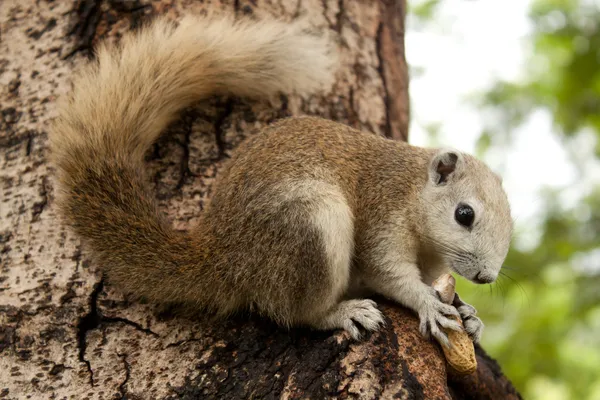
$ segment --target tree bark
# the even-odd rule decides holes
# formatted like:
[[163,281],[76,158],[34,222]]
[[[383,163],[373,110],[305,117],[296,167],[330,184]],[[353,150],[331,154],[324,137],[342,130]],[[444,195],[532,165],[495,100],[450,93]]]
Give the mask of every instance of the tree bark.
[[175,19],[184,12],[218,11],[259,16],[270,14],[289,20],[305,15],[316,28],[331,30],[338,37],[341,54],[340,69],[334,89],[325,95],[308,97],[284,96],[270,105],[233,98],[212,99],[186,111],[148,154],[148,167],[159,203],[180,230],[194,223],[210,197],[211,185],[223,162],[242,139],[279,117],[302,114],[318,115],[398,140],[406,140],[408,121],[408,78],[403,46],[405,3],[401,0],[245,0],[219,1],[163,0],[157,1],[81,0],[76,2],[43,0],[3,0],[0,5],[1,40],[0,45],[0,192],[0,398],[150,399],[159,398],[391,398],[516,398],[520,397],[494,362],[478,347],[479,371],[468,378],[448,378],[441,348],[419,336],[416,316],[399,306],[380,301],[388,325],[358,344],[341,332],[314,332],[302,329],[285,330],[252,315],[216,322],[204,317],[184,318],[154,306],[129,301],[103,281],[96,265],[89,264],[77,238],[60,224],[54,205],[54,178],[47,147],[47,129],[55,113],[55,99],[70,89],[70,72],[92,55],[92,47],[100,40],[113,40],[155,14],[169,14]]

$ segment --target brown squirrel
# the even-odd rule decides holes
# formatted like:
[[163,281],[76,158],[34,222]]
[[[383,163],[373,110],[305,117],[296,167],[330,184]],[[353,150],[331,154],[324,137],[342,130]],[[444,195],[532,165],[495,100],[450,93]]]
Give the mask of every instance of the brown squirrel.
[[223,316],[239,310],[252,310],[285,326],[303,325],[325,330],[343,328],[355,339],[361,336],[360,327],[375,331],[384,320],[374,301],[351,296],[356,287],[380,294],[418,312],[422,333],[448,343],[440,327],[462,329],[448,316],[461,314],[470,337],[478,341],[483,325],[472,307],[456,298],[454,306],[442,303],[428,283],[450,269],[479,284],[495,281],[509,247],[512,228],[509,205],[499,177],[474,157],[452,150],[425,149],[360,132],[338,123],[313,117],[291,118],[279,121],[240,145],[218,178],[213,197],[198,226],[185,233],[175,231],[160,214],[146,182],[143,156],[147,150],[182,108],[216,93],[230,93],[238,96],[267,97],[280,92],[309,93],[332,83],[335,58],[328,40],[305,32],[299,24],[265,20],[257,22],[220,17],[185,17],[178,25],[161,18],[138,32],[126,35],[118,46],[100,46],[96,59],[75,78],[74,88],[61,105],[50,138],[59,187],[58,203],[63,215],[107,274],[108,279],[129,293],[157,302],[179,302]]

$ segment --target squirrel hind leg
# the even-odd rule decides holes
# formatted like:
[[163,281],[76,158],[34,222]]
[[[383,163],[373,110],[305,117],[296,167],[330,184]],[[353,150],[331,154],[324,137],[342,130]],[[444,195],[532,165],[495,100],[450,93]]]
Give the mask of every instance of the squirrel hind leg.
[[374,301],[366,299],[356,299],[340,301],[349,288],[351,256],[353,252],[354,242],[354,230],[353,215],[343,194],[339,189],[332,185],[312,182],[311,186],[320,196],[311,214],[311,222],[318,230],[323,241],[329,273],[331,278],[330,287],[326,289],[328,293],[323,295],[318,304],[308,308],[304,321],[307,325],[319,330],[345,329],[353,339],[358,340],[362,336],[359,326],[368,331],[376,331],[384,322],[384,318]]
[[316,227],[323,244],[324,254],[324,260],[329,278],[327,284],[321,287],[319,296],[306,300],[302,306],[303,313],[298,322],[318,330],[326,330],[345,329],[353,339],[360,339],[361,335],[359,327],[372,331],[377,330],[383,322],[383,317],[373,300],[342,300],[349,288],[350,280],[351,260],[354,248],[354,219],[350,208],[341,190],[334,185],[314,181],[310,183],[311,192],[317,193],[310,214],[310,223]]
[[[273,263],[267,268],[263,268],[252,276],[252,282],[258,281],[262,282],[260,291],[256,285],[254,302],[259,312],[270,317],[280,324],[288,326],[312,326],[315,318],[319,319],[338,303],[348,289],[352,256],[354,244],[354,223],[352,213],[344,196],[339,188],[322,180],[305,179],[280,183],[274,193],[268,195],[272,214],[268,219],[262,212],[261,235],[252,235],[253,244],[252,248],[262,251],[252,256],[256,259],[269,259]],[[264,249],[269,249],[269,254],[263,254]],[[271,236],[270,232],[278,234],[276,238]],[[260,276],[264,272],[268,272],[268,276]]]

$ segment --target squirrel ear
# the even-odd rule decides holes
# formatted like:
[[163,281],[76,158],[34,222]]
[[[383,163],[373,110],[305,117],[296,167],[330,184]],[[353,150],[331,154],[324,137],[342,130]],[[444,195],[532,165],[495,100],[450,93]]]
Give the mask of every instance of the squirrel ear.
[[462,158],[459,152],[452,150],[441,150],[432,159],[429,170],[430,179],[437,185],[441,185],[445,184],[450,176],[459,168],[462,163]]

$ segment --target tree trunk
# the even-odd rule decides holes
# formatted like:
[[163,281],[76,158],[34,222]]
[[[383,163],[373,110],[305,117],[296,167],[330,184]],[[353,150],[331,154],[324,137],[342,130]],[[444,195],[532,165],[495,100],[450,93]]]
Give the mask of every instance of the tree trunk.
[[301,329],[285,330],[257,317],[237,317],[219,323],[202,317],[187,319],[151,305],[130,302],[108,285],[82,252],[79,241],[58,222],[54,203],[52,168],[48,164],[47,129],[55,113],[55,98],[70,89],[70,72],[92,55],[92,47],[101,39],[114,40],[152,15],[168,13],[175,19],[184,12],[220,11],[258,16],[272,14],[287,20],[306,15],[315,27],[336,31],[341,52],[341,66],[336,85],[328,95],[305,98],[284,95],[272,105],[231,98],[213,99],[184,112],[148,155],[148,168],[161,206],[180,230],[195,222],[210,194],[211,184],[229,154],[241,140],[272,121],[285,116],[301,114],[318,115],[399,140],[407,139],[408,109],[408,80],[403,45],[405,3],[400,0],[247,0],[217,1],[167,0],[155,1],[81,0],[77,2],[42,0],[2,0],[0,6],[0,110],[1,187],[0,210],[0,398],[152,399],[157,398],[318,398],[338,397],[379,398],[515,398],[519,397],[496,363],[478,349],[479,371],[469,378],[448,378],[441,348],[419,336],[417,318],[404,308],[381,301],[387,323],[383,330],[356,344],[341,332],[313,332]]

